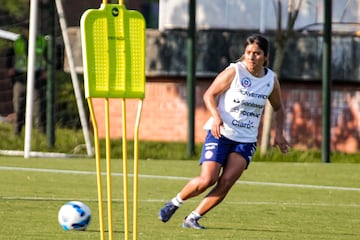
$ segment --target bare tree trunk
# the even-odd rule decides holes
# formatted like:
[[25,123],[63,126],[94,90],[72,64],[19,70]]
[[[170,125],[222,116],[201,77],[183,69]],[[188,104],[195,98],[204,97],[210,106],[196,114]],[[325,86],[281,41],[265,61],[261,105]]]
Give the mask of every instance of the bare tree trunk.
[[267,152],[269,148],[270,144],[271,126],[273,111],[273,109],[269,101],[266,101],[265,109],[264,110],[263,127],[261,139],[260,149],[260,153],[261,155],[265,155]]
[[[271,125],[273,113],[273,109],[269,101],[267,101],[265,107],[264,111],[263,126],[262,134],[261,138],[260,151],[261,155],[262,155],[266,154],[269,148],[270,144],[271,129]],[[284,53],[284,46],[278,45],[276,49],[277,49],[275,54],[273,67],[273,71],[278,75],[283,59]]]
[[[275,40],[275,45],[276,47],[274,61],[272,68],[279,78],[281,66],[283,61],[285,47],[287,42],[292,35],[295,22],[297,17],[303,0],[299,0],[294,10],[294,0],[288,0],[288,16],[286,30],[283,30],[281,25],[282,19],[282,9],[282,5],[281,0],[277,0],[277,28]],[[272,117],[273,113],[273,109],[269,101],[267,101],[264,111],[263,126],[261,139],[260,150],[260,155],[265,155],[268,150],[270,145],[271,127]]]

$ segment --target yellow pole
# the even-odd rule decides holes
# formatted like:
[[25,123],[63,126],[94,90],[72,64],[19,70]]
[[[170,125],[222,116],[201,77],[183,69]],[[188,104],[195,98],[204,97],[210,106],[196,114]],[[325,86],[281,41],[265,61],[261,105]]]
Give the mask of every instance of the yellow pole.
[[143,101],[141,100],[140,99],[138,106],[138,110],[135,124],[134,143],[134,172],[133,193],[133,240],[136,240],[138,236],[138,217],[137,219],[138,211],[138,151],[138,137],[140,121]]
[[128,240],[129,225],[128,221],[128,184],[127,155],[127,147],[126,126],[126,102],[125,98],[122,98],[122,113],[123,133],[122,147],[123,153],[123,188],[124,194],[123,192],[124,200],[124,228],[125,228],[124,232],[125,236],[125,240]]
[[101,240],[104,240],[104,218],[103,214],[102,193],[102,186],[100,156],[100,150],[98,133],[98,129],[96,119],[94,113],[93,106],[91,98],[87,98],[91,119],[93,124],[94,132],[94,136],[95,154],[96,166],[97,180],[98,200],[98,206],[99,210],[98,211],[99,215],[99,219],[100,233]]
[[107,185],[108,215],[108,220],[109,236],[109,240],[113,239],[112,218],[112,196],[111,175],[111,163],[110,152],[111,154],[110,145],[110,127],[109,106],[109,98],[105,98],[105,106],[106,136],[106,155],[107,175]]
[[123,0],[119,0],[119,5],[123,5]]

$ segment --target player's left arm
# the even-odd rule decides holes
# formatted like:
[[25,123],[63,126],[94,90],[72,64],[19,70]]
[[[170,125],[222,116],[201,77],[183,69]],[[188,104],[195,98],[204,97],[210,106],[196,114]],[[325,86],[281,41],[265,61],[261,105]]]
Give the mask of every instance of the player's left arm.
[[279,147],[282,153],[287,153],[288,151],[289,145],[287,141],[283,135],[284,123],[285,114],[281,94],[280,84],[277,78],[278,77],[275,77],[274,82],[274,88],[270,96],[269,95],[269,100],[274,110],[275,114],[275,134],[274,145]]

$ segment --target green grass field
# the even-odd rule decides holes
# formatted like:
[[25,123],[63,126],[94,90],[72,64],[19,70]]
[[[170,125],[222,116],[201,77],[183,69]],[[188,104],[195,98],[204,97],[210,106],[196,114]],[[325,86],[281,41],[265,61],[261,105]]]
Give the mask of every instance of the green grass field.
[[[207,214],[200,223],[206,226],[207,230],[182,229],[180,225],[184,216],[188,214],[196,205],[201,197],[194,198],[183,205],[168,223],[164,224],[157,217],[157,213],[166,201],[173,197],[190,178],[198,174],[199,168],[196,161],[164,160],[139,160],[139,229],[138,233],[139,239],[180,239],[208,239],[265,240],[269,239],[284,240],[327,240],[338,239],[345,240],[360,240],[360,165],[348,163],[297,163],[253,162],[241,179],[234,187],[224,202]],[[0,157],[0,212],[1,222],[0,227],[1,239],[7,240],[20,239],[68,240],[100,239],[98,223],[95,163],[94,159],[28,159],[9,157]],[[57,213],[62,204],[70,200],[79,200],[85,202],[92,210],[92,220],[88,230],[81,232],[63,231],[57,221]],[[113,215],[114,239],[124,239],[122,188],[122,161],[115,158],[112,162],[113,176]],[[129,160],[130,172],[133,162]],[[131,177],[128,184],[132,184]]]

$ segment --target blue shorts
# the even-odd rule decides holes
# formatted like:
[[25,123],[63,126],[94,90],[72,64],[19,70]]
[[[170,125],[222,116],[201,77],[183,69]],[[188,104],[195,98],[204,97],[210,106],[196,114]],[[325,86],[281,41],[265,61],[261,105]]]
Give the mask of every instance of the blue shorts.
[[234,141],[222,136],[218,139],[213,136],[210,130],[206,137],[204,144],[202,148],[202,152],[200,160],[200,165],[205,161],[214,161],[221,164],[224,167],[226,164],[229,153],[235,152],[241,154],[247,162],[247,166],[250,164],[252,157],[256,150],[256,143],[242,143]]

